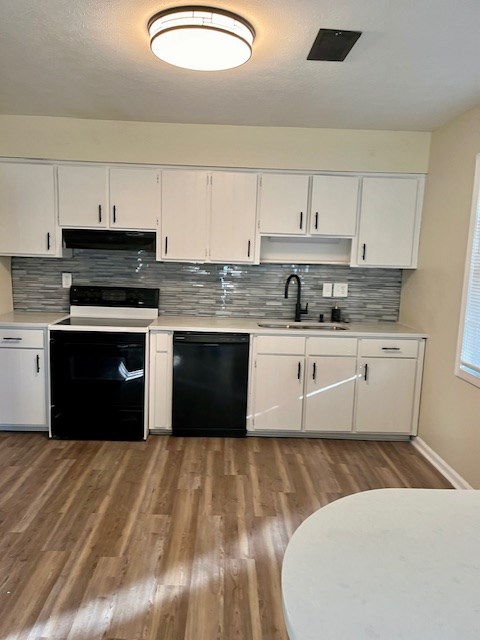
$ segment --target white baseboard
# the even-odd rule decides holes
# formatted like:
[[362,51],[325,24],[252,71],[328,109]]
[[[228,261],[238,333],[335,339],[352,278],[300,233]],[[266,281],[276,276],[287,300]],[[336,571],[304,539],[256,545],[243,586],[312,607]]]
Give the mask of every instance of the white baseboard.
[[453,468],[419,437],[414,437],[411,441],[413,445],[419,452],[426,459],[452,484],[455,489],[473,489],[473,487]]

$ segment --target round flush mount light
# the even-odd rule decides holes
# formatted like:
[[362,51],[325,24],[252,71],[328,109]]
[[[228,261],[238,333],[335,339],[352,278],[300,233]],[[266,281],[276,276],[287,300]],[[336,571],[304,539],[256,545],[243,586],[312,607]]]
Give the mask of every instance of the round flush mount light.
[[253,40],[255,36],[254,30],[248,22],[233,13],[208,7],[178,7],[163,11],[153,16],[148,24],[152,52],[163,61],[176,66],[194,70],[211,71],[230,69],[244,64],[251,57]]

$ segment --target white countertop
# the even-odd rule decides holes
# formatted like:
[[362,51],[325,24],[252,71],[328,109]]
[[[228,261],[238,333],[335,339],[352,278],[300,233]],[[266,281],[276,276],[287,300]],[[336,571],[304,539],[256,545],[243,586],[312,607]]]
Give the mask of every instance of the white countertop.
[[282,571],[282,589],[285,618],[290,640],[465,640],[478,640],[480,634],[480,491],[431,490],[419,489],[381,489],[354,494],[330,503],[305,520],[292,537],[285,553]]
[[[266,328],[257,326],[259,322],[271,323],[290,322],[289,320],[276,320],[265,318],[237,318],[214,316],[209,317],[185,316],[161,316],[150,324],[149,329],[155,331],[201,331],[236,332],[275,335],[284,335],[315,336],[322,335],[340,337],[353,337],[373,335],[380,337],[393,336],[397,338],[406,337],[428,337],[425,333],[420,332],[412,327],[392,322],[360,322],[344,324],[347,330],[333,331],[326,331],[321,329],[321,323],[305,320],[301,324],[318,324],[320,330],[300,329]],[[0,326],[43,327],[54,324],[64,318],[68,317],[68,313],[21,312],[13,311],[0,316]]]
[[9,326],[23,326],[27,328],[36,327],[40,327],[44,328],[50,324],[54,323],[68,316],[68,313],[50,312],[23,312],[14,311],[0,315],[0,326],[6,327]]
[[[411,337],[428,337],[425,333],[420,332],[414,328],[394,322],[362,322],[344,324],[346,331],[329,331],[321,330],[321,323],[316,323],[320,326],[319,330],[268,328],[259,327],[258,322],[272,323],[279,322],[289,322],[289,320],[274,320],[266,318],[254,318],[206,317],[184,316],[161,316],[150,325],[150,330],[159,330],[210,331],[240,332],[260,334],[291,335],[333,335],[337,337],[344,337],[374,334],[380,336]],[[315,324],[315,321],[304,320],[302,324]]]

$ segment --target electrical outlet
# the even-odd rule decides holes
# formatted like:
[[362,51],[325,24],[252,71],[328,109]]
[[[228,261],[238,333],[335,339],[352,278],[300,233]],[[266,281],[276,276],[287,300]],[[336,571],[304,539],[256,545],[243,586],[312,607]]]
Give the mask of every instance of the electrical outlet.
[[347,297],[348,295],[348,284],[346,283],[334,283],[333,288],[333,296],[338,298],[341,297]]
[[323,297],[332,297],[332,283],[323,283],[323,291],[322,293]]
[[72,275],[73,274],[69,273],[64,272],[66,273],[62,273],[62,287],[65,288],[70,288],[72,285]]

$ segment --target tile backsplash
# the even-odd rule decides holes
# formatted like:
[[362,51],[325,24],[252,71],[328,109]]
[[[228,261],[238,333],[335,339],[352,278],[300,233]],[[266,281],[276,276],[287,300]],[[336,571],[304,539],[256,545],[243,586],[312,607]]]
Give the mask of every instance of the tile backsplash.
[[[302,283],[302,305],[309,304],[309,314],[302,319],[316,321],[322,312],[329,322],[331,309],[337,301],[342,311],[342,318],[354,321],[398,321],[401,285],[401,269],[367,269],[328,265],[265,264],[257,265],[231,265],[156,262],[154,253],[142,251],[75,250],[69,259],[12,257],[12,272],[14,307],[17,311],[48,311],[69,312],[68,290],[61,287],[62,273],[71,273],[75,285],[135,286],[160,287],[160,315],[236,316],[293,319],[296,297],[296,284],[291,282],[288,300],[284,298],[285,281],[290,273],[298,273]],[[323,282],[348,283],[348,298],[322,298]]]

